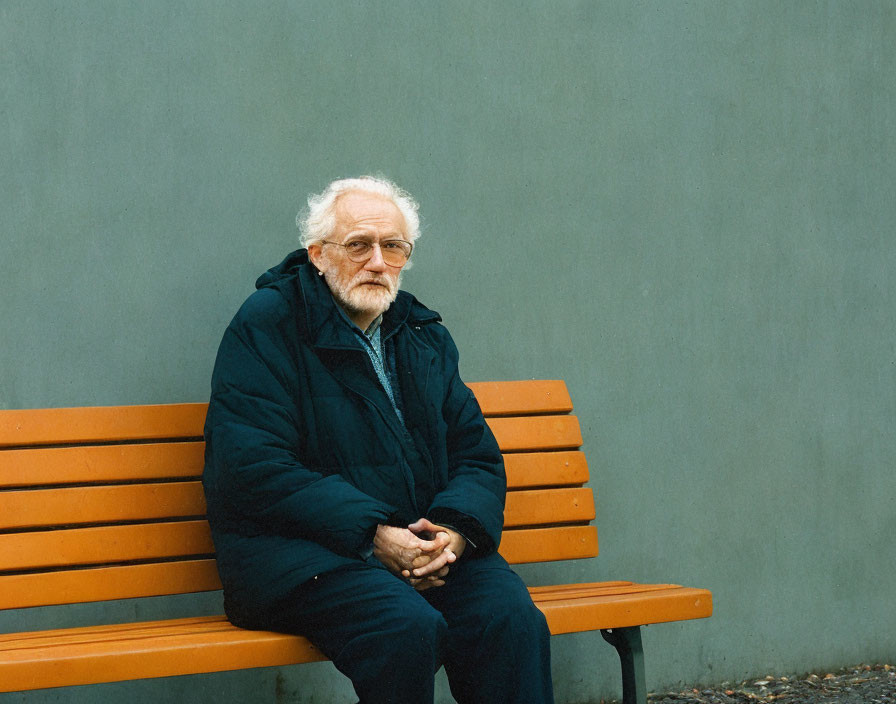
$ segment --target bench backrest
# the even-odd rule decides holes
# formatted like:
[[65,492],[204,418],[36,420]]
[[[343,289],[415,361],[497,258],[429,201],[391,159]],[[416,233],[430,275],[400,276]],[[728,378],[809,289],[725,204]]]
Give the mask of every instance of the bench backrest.
[[[189,403],[164,405],[0,411],[0,609],[208,591],[220,589],[200,479],[203,466],[203,426],[207,404]],[[470,383],[504,454],[508,479],[505,525],[500,551],[511,564],[596,556],[597,544],[592,491],[582,486],[588,479],[579,426],[563,381],[523,381]]]

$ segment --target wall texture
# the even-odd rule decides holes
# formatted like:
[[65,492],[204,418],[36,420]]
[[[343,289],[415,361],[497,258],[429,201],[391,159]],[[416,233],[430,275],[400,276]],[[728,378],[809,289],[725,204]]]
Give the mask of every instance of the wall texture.
[[[530,583],[624,578],[674,581],[713,589],[717,615],[707,621],[650,628],[644,635],[650,688],[896,659],[893,541],[896,530],[896,335],[894,286],[896,199],[896,6],[889,2],[440,2],[47,2],[4,0],[0,7],[0,408],[204,400],[219,334],[260,273],[296,245],[293,219],[306,194],[338,176],[382,171],[419,196],[426,227],[405,286],[441,313],[458,341],[466,379],[567,378],[581,419],[598,499],[602,555],[589,564],[526,567]],[[184,701],[226,703],[267,695],[281,702],[352,702],[350,686],[328,663],[310,666],[0,696],[0,702]],[[591,702],[618,694],[617,664],[598,634],[554,639],[558,702]],[[217,595],[0,615],[0,631],[103,618],[145,618],[219,607]]]

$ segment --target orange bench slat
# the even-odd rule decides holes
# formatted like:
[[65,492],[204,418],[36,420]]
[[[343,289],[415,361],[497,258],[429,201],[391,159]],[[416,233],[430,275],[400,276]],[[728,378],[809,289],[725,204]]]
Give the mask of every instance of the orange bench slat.
[[234,627],[222,616],[218,616],[99,628],[75,629],[28,634],[21,634],[0,638],[0,691],[23,691],[51,687],[131,680],[135,678],[148,678],[320,661],[327,659],[304,638],[262,631],[250,631]]
[[157,519],[205,516],[206,507],[202,484],[198,481],[178,482],[10,491],[0,492],[0,530],[92,523],[109,523]]
[[[0,447],[76,444],[201,436],[207,409],[205,402],[149,405],[10,410],[0,410]],[[565,383],[560,380],[526,380],[502,382],[475,382],[470,384],[485,415],[512,415],[570,412],[572,405]]]
[[[150,524],[108,526],[41,531],[0,535],[0,571],[23,571],[106,564],[138,560],[151,561],[212,554],[214,550],[207,522],[203,520]],[[524,563],[592,557],[597,554],[597,534],[594,526],[565,526],[563,527],[512,529],[504,531],[500,548],[501,554],[511,563]]]
[[202,473],[204,462],[204,443],[200,441],[182,442],[40,448],[0,450],[0,488],[5,488],[76,483],[93,483],[198,477]]
[[205,520],[149,524],[93,527],[6,534],[0,536],[0,571],[28,570],[131,561],[212,554],[214,550],[208,525]]
[[680,585],[668,584],[637,584],[629,582],[623,583],[596,583],[572,585],[564,585],[564,588],[546,587],[536,593],[540,602],[545,603],[552,601],[559,601],[606,596],[641,594],[654,591],[661,591],[680,587]]
[[[187,442],[171,442],[0,450],[0,488],[17,488],[33,486],[173,479],[200,477],[204,461],[204,443],[200,441]],[[588,467],[583,451],[560,451],[548,452],[512,452],[504,457],[509,488],[557,485],[582,485],[588,478]]]
[[485,416],[525,415],[548,413],[569,413],[573,407],[565,382],[561,380],[523,380],[519,381],[485,382],[474,382],[467,384],[475,396]]
[[709,617],[712,613],[712,596],[708,590],[665,585],[667,587],[653,590],[634,591],[630,593],[590,596],[557,600],[545,600],[538,603],[539,607],[545,614],[552,634],[570,633],[609,628],[619,628]]
[[205,402],[138,406],[95,407],[0,411],[0,447],[42,445],[78,444],[172,438],[201,437],[207,408]]
[[508,492],[504,515],[505,528],[546,524],[556,524],[591,521],[595,516],[595,511],[592,490],[585,488],[558,488]]
[[592,526],[571,526],[561,527],[522,529],[504,530],[498,552],[511,564],[518,564],[595,557],[598,553],[597,529]]
[[[37,528],[50,526],[143,521],[156,519],[204,516],[206,508],[203,490],[200,481],[179,482],[6,491],[0,493],[0,530]],[[591,490],[583,488],[559,488],[513,491],[508,493],[505,514],[505,527],[554,523],[584,522],[594,519],[594,504]]]
[[581,485],[589,479],[589,472],[584,453],[580,451],[557,451],[551,452],[509,453],[504,457],[508,489],[526,487],[568,485]]
[[194,593],[222,589],[214,558],[183,560],[132,565],[124,565],[24,574],[13,574],[0,577],[0,610],[8,609],[144,597]]
[[565,449],[577,449],[583,444],[579,423],[575,416],[566,416],[545,416],[494,418],[486,419],[495,436],[499,446],[503,452]]

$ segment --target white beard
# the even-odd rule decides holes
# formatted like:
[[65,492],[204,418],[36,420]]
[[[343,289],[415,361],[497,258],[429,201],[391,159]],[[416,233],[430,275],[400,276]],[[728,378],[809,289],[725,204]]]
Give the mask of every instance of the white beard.
[[[360,271],[352,277],[347,279],[330,270],[324,273],[324,278],[337,301],[349,314],[367,313],[377,316],[385,312],[396,298],[399,288],[401,275],[392,276],[364,271]],[[374,281],[381,286],[364,285],[367,281]]]

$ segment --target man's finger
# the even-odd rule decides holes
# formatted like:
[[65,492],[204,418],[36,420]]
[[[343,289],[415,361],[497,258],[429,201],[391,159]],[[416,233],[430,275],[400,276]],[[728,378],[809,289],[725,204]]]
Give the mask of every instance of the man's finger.
[[431,581],[439,581],[448,574],[450,568],[446,566],[437,573],[428,575],[422,579]]
[[416,583],[412,583],[412,586],[418,591],[423,591],[430,588],[444,586],[445,582],[442,580],[433,581],[425,580],[420,580]]
[[435,556],[431,554],[423,554],[416,557],[412,562],[412,568],[416,568],[421,567],[429,563]]
[[425,518],[421,518],[408,526],[408,530],[416,534],[423,533],[423,532],[436,533],[440,527],[434,524]]
[[418,549],[423,553],[438,553],[444,550],[450,542],[450,536],[445,532],[443,531],[436,534],[432,540],[419,540]]
[[413,576],[420,577],[430,574],[436,573],[450,563],[455,561],[456,557],[452,551],[446,549],[427,564],[412,571]]

